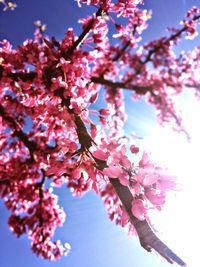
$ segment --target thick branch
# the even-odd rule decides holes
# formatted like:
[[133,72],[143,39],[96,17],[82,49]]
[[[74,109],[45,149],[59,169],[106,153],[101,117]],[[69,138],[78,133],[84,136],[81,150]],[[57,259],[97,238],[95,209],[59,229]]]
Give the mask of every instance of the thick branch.
[[[11,78],[13,81],[17,81],[21,80],[25,82],[29,81],[33,81],[33,80],[37,75],[37,73],[33,71],[29,72],[24,72],[20,71],[18,72],[11,72],[7,74],[7,77]],[[0,80],[3,76],[4,67],[0,65]]]
[[146,220],[142,221],[138,220],[135,216],[133,216],[131,209],[133,198],[133,197],[128,187],[124,186],[120,183],[118,179],[114,179],[110,178],[110,181],[114,188],[129,216],[131,222],[134,226],[138,234],[140,241],[142,247],[146,250],[150,252],[152,248],[156,251],[170,263],[174,263],[174,262],[180,265],[181,266],[186,266],[186,264],[168,247],[156,236],[150,227]]
[[76,132],[81,146],[81,150],[84,151],[85,149],[87,150],[91,147],[94,142],[88,133],[86,128],[80,116],[75,113],[74,110],[69,108],[70,104],[70,98],[65,98],[63,94],[64,93],[64,89],[62,88],[58,88],[56,92],[56,95],[60,97],[62,101],[62,103],[67,109],[67,110],[69,113],[74,115],[75,122],[76,128]]
[[[115,89],[120,88],[122,88],[134,91],[138,94],[142,94],[142,95],[149,91],[151,91],[151,87],[149,86],[139,86],[130,84],[126,84],[126,82],[113,82],[109,80],[105,79],[101,77],[91,77],[91,81],[95,83],[111,87]],[[17,81],[20,79],[25,82],[28,81],[33,81],[33,80],[37,75],[37,73],[33,71],[28,73],[18,72],[15,73],[11,72],[7,75],[14,80],[12,81]],[[3,68],[1,73],[1,70],[0,68],[0,77],[1,79],[1,74],[3,72]],[[50,77],[46,77],[49,79],[50,79]]]
[[108,86],[114,89],[121,88],[122,88],[134,91],[138,94],[139,94],[143,95],[152,90],[153,89],[149,86],[139,86],[130,84],[126,84],[126,82],[113,82],[109,80],[105,79],[101,77],[91,77],[91,80],[92,82],[107,86]]
[[18,81],[20,79],[25,82],[29,81],[33,81],[34,77],[35,79],[37,75],[37,73],[32,71],[33,72],[20,72],[12,73],[12,72],[8,74],[8,77],[12,78],[14,81]]

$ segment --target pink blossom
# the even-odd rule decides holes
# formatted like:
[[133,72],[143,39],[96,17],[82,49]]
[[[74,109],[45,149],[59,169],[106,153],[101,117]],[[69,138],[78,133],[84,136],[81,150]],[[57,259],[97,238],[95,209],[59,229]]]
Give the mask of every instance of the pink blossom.
[[104,152],[101,150],[97,150],[93,152],[93,156],[99,159],[103,160],[107,160],[107,159],[109,155],[109,153],[108,152]]
[[111,165],[109,167],[104,169],[103,171],[104,175],[106,175],[111,178],[116,178],[120,176],[121,173],[122,175],[122,170],[119,166],[115,166]]
[[139,166],[142,168],[147,167],[145,166],[149,165],[149,157],[147,153],[145,152],[143,152],[142,158],[139,163]]
[[134,216],[140,220],[144,220],[145,219],[145,215],[147,211],[146,206],[145,208],[144,202],[140,199],[134,199],[132,203],[132,208],[131,210]]
[[145,193],[145,195],[150,202],[155,205],[162,206],[165,204],[165,197],[166,197],[164,192],[160,193],[158,192],[154,189],[149,189],[151,190],[147,190]]
[[156,184],[156,188],[160,190],[164,190],[165,191],[170,190],[174,190],[176,187],[176,178],[175,176],[165,175],[167,174],[162,174],[159,178]]
[[90,101],[90,103],[93,103],[91,104],[95,103],[98,97],[98,93],[95,93],[95,94],[91,96]]
[[110,115],[110,111],[107,109],[100,109],[99,112],[101,115],[106,116]]
[[158,174],[153,173],[149,172],[148,174],[148,172],[143,174],[142,183],[144,186],[147,186],[155,184],[158,180],[159,178]]
[[125,186],[128,186],[129,184],[129,177],[127,173],[124,172],[121,174],[120,175],[118,178],[121,184]]
[[140,195],[142,192],[142,185],[141,187],[140,183],[136,182],[134,185],[133,187],[132,185],[134,192],[135,195]]
[[127,156],[122,156],[120,160],[120,164],[123,166],[128,169],[131,168],[131,163]]

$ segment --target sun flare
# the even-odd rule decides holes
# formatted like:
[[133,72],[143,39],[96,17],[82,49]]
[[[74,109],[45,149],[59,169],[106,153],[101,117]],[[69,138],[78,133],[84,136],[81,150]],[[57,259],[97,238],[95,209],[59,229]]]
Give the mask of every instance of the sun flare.
[[184,123],[191,137],[191,142],[187,141],[184,135],[176,133],[170,130],[164,129],[160,127],[154,127],[148,137],[143,142],[144,147],[151,151],[152,159],[163,164],[168,167],[169,171],[177,176],[178,190],[172,194],[170,193],[166,201],[166,206],[160,214],[153,215],[153,218],[156,228],[167,243],[179,253],[187,263],[187,266],[194,267],[198,266],[198,250],[200,231],[199,202],[199,198],[198,198],[200,186],[199,168],[200,162],[199,152],[200,146],[200,121],[199,123],[200,105],[192,96],[188,96],[181,101],[183,114]]

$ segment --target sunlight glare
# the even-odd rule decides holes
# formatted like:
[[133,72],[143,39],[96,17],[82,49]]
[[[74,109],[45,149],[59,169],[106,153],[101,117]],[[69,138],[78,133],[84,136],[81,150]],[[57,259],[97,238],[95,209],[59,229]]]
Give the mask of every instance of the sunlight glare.
[[153,221],[162,239],[166,241],[169,246],[177,252],[187,263],[189,267],[194,267],[198,266],[199,256],[198,246],[199,246],[200,229],[199,202],[200,179],[199,175],[200,157],[200,122],[199,118],[200,112],[200,103],[195,99],[187,96],[187,99],[184,99],[182,109],[183,113],[184,123],[191,137],[191,141],[189,144],[184,135],[159,127],[153,127],[153,128],[149,137],[145,138],[144,145],[151,153],[152,158],[157,162],[160,162],[169,168],[169,172],[177,176],[178,188],[176,192],[169,194],[166,202],[166,206],[160,214],[153,215]]

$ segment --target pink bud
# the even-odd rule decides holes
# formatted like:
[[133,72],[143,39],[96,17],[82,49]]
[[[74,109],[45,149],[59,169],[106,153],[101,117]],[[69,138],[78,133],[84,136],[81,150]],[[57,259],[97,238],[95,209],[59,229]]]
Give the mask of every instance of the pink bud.
[[106,116],[110,115],[110,111],[107,109],[100,109],[99,112],[101,115]]
[[93,103],[91,104],[95,103],[98,97],[98,93],[95,93],[90,99],[90,103]]
[[145,206],[144,205],[143,201],[140,199],[134,199],[132,203],[132,209],[131,209],[134,216],[140,220],[144,220],[145,219],[145,215],[147,210]]
[[139,152],[139,148],[134,145],[131,145],[130,147],[130,151],[135,154]]

